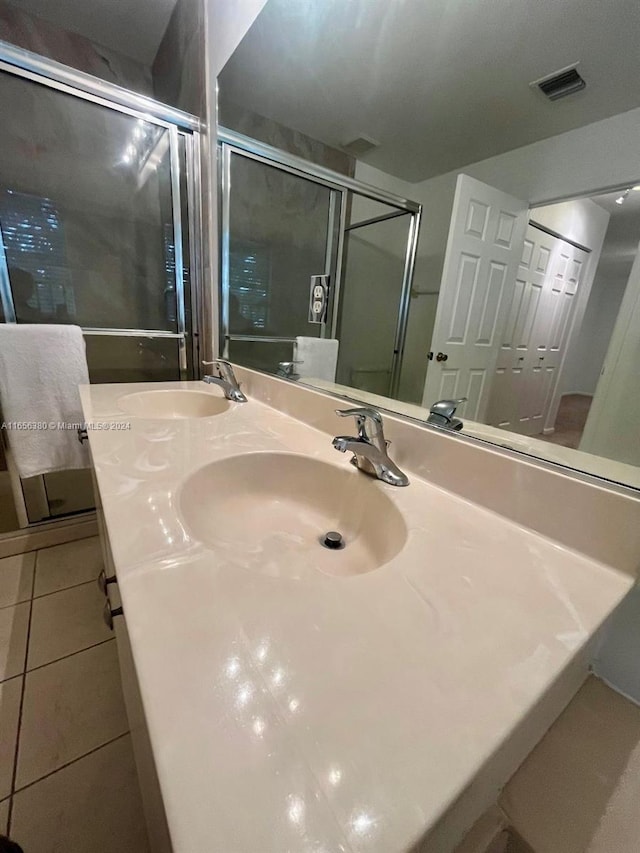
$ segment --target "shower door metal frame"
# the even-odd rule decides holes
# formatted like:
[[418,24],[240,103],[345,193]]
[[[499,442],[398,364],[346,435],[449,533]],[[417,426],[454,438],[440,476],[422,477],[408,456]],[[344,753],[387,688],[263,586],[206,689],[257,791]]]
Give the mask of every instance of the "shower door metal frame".
[[[170,106],[0,40],[0,71],[134,118],[165,128],[169,134],[170,174],[175,270],[176,308],[176,332],[158,329],[130,329],[83,327],[84,336],[94,335],[148,339],[175,339],[178,344],[178,371],[181,379],[188,378],[190,360],[193,375],[198,377],[200,364],[198,331],[201,320],[202,266],[202,229],[200,156],[202,124],[199,118]],[[182,137],[185,148],[185,176],[188,214],[190,303],[191,324],[188,330],[186,326],[183,242],[184,232],[181,201],[181,173],[179,145]],[[17,323],[2,232],[0,227],[0,299],[6,323]],[[23,494],[22,506],[16,506],[19,517],[31,525],[65,520],[63,516],[56,518],[48,517],[39,522],[30,523]],[[43,478],[36,478],[42,482],[29,485],[31,492],[41,491],[40,500],[47,496]],[[191,358],[187,357],[187,345],[191,349]]]
[[[326,187],[330,191],[327,221],[327,233],[324,269],[318,273],[328,274],[333,284],[332,320],[331,327],[333,331],[336,303],[336,295],[339,291],[340,256],[342,250],[341,229],[338,233],[338,244],[334,252],[334,235],[336,231],[344,202],[340,187],[328,182],[319,180],[294,168],[279,164],[259,154],[231,144],[222,143],[220,156],[219,183],[221,234],[220,271],[221,293],[221,334],[222,357],[229,358],[229,341],[234,340],[255,341],[265,343],[295,343],[296,337],[231,334],[230,329],[229,308],[230,228],[231,158],[235,155],[261,163],[270,168],[278,168],[304,180]],[[327,337],[327,323],[322,323],[320,337]]]
[[[188,378],[190,359],[194,376],[198,374],[199,359],[198,330],[200,323],[200,312],[202,237],[200,198],[201,190],[199,161],[201,121],[195,116],[31,52],[0,41],[0,72],[4,72],[166,129],[169,135],[170,171],[175,269],[177,331],[150,329],[129,329],[82,327],[84,335],[103,335],[147,339],[168,338],[177,340],[180,379]],[[186,329],[182,213],[180,193],[181,175],[179,150],[180,138],[184,138],[189,225],[191,329]],[[16,318],[2,233],[0,228],[0,298],[7,323],[16,323]],[[187,358],[187,339],[190,339],[191,359]]]
[[[230,160],[234,153],[290,173],[328,188],[332,191],[329,214],[327,258],[334,256],[332,314],[329,333],[335,338],[337,331],[344,257],[345,235],[347,231],[365,224],[374,224],[371,220],[346,226],[349,192],[397,209],[397,213],[375,219],[381,220],[407,214],[411,217],[407,238],[398,315],[395,334],[389,394],[396,397],[398,391],[407,331],[412,283],[415,267],[422,208],[421,204],[374,187],[223,127],[219,127],[217,135],[219,155],[219,202],[221,247],[220,258],[221,307],[221,355],[228,356],[228,342],[232,339],[268,342],[294,342],[296,338],[280,338],[229,334],[229,278],[230,202],[231,187]],[[331,216],[337,225],[338,239],[335,254],[329,239],[336,229],[332,227]],[[323,337],[329,329],[323,324]]]

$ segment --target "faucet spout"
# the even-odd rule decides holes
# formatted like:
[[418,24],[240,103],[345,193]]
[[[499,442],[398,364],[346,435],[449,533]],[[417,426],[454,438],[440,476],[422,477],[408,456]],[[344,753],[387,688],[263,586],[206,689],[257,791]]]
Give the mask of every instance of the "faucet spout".
[[238,403],[247,402],[247,398],[241,390],[238,382],[235,376],[231,363],[223,359],[217,359],[211,362],[203,362],[205,366],[214,365],[218,372],[218,376],[210,375],[205,375],[202,380],[208,384],[213,384],[221,387],[226,398]]
[[339,416],[354,415],[358,429],[358,436],[336,436],[332,441],[333,448],[341,452],[349,452],[353,454],[352,463],[361,470],[391,485],[400,486],[405,486],[409,484],[409,479],[388,456],[387,450],[388,444],[384,438],[382,419],[380,415],[376,410],[363,408],[336,411]]
[[348,448],[348,445],[351,440],[348,436],[335,436],[332,441],[332,446],[339,451],[343,453],[347,452]]
[[454,431],[460,431],[463,427],[463,421],[454,416],[457,408],[460,404],[467,402],[467,397],[462,398],[449,400],[449,399],[438,401],[431,406],[427,423],[448,429]]

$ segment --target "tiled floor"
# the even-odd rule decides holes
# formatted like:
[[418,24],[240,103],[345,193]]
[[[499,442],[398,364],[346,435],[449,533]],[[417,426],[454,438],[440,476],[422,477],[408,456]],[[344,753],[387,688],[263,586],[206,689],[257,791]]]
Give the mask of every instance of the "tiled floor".
[[102,565],[98,539],[91,538],[0,560],[0,833],[5,832],[30,853],[148,853],[148,845],[121,686],[115,639],[102,620],[104,599],[95,582]]

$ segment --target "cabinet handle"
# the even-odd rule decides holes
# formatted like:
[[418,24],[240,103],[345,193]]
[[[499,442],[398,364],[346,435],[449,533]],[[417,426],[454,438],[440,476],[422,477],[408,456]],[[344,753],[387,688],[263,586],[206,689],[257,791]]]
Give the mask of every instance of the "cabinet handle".
[[105,571],[106,570],[102,569],[97,579],[97,583],[99,588],[106,597],[107,593],[107,589],[108,585],[117,582],[117,578],[114,576],[107,576]]
[[106,601],[103,611],[103,618],[105,623],[112,632],[114,628],[114,617],[118,616],[123,615],[123,608],[119,607],[111,609],[110,605],[108,601]]

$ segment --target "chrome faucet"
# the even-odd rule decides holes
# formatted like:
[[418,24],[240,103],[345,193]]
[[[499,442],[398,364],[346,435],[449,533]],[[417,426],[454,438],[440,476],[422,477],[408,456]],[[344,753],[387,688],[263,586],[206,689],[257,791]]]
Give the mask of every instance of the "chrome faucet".
[[278,376],[296,381],[300,379],[300,375],[296,372],[296,365],[305,363],[300,360],[294,360],[292,361],[283,361],[279,362],[276,374]]
[[463,422],[461,419],[454,417],[458,405],[467,401],[468,398],[465,397],[454,400],[442,400],[433,404],[430,409],[430,414],[426,422],[432,424],[455,431],[460,431],[463,427]]
[[240,386],[235,376],[232,365],[229,361],[222,359],[215,359],[214,361],[202,363],[206,366],[214,365],[218,372],[218,376],[208,375],[203,376],[203,381],[209,384],[215,384],[222,388],[225,397],[235,402],[247,402],[247,398],[240,389]]
[[358,407],[344,410],[336,410],[336,414],[341,417],[355,416],[358,436],[337,436],[332,440],[333,447],[343,453],[348,451],[353,453],[352,463],[361,470],[391,485],[400,486],[405,486],[409,484],[409,479],[395,464],[388,456],[387,451],[388,443],[384,437],[382,417],[376,409]]

